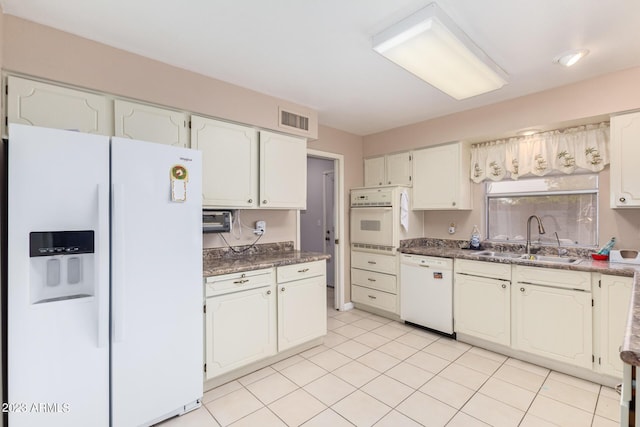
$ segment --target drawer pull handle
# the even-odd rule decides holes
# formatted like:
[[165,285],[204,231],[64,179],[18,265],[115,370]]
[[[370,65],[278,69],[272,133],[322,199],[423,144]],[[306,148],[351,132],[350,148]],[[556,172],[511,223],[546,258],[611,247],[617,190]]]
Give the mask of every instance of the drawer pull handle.
[[376,279],[368,278],[368,281],[372,282],[376,282]]
[[372,264],[373,265],[378,264],[374,261],[368,261],[368,264]]
[[250,279],[243,279],[235,281],[232,283],[237,284],[243,284],[250,281],[248,280]]
[[524,292],[525,290],[524,286],[523,288],[522,286],[520,289],[521,292]]
[[309,271],[309,268],[305,268],[297,271],[299,272],[297,273],[304,273]]
[[502,284],[501,287],[504,289],[506,289],[506,284]]
[[368,295],[369,298],[372,299],[377,299],[377,297],[372,295]]

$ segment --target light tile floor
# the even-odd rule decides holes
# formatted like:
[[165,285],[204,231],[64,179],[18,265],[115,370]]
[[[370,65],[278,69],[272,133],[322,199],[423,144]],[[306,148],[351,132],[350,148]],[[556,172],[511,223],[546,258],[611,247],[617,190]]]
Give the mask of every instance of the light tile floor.
[[[359,310],[340,312],[328,308],[328,333],[324,344],[250,374],[205,393],[202,407],[183,416],[161,423],[161,427],[274,426],[388,426],[392,427],[427,426],[470,427],[478,426],[563,427],[611,427],[619,425],[619,396],[613,389],[579,379],[418,329]],[[329,305],[333,303],[333,295],[328,296]]]

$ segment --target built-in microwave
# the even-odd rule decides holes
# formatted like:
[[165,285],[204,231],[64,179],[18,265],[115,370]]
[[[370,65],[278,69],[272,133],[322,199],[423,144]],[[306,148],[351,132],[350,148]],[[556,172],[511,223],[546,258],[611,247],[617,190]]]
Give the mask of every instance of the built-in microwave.
[[230,232],[232,228],[232,215],[230,211],[220,211],[210,210],[204,209],[202,215],[203,233],[211,233]]

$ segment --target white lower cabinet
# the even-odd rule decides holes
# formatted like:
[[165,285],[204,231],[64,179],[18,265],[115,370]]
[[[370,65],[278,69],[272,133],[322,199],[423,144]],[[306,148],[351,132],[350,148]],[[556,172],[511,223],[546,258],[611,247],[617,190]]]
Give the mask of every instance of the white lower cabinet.
[[316,261],[309,263],[297,264],[284,267],[278,267],[277,271],[278,283],[277,287],[278,301],[278,351],[283,351],[326,334],[327,330],[326,297],[326,276],[325,261]]
[[556,288],[550,286],[520,283],[515,282],[512,297],[512,323],[514,331],[512,344],[515,349],[542,356],[569,364],[592,369],[592,308],[591,293],[586,291]]
[[511,286],[510,281],[492,278],[478,277],[460,274],[456,274],[454,284],[454,307],[455,331],[509,347],[511,340],[511,330],[510,326],[511,318],[510,311],[511,303],[510,298]]
[[467,337],[501,345],[522,352],[561,362],[619,379],[623,377],[623,364],[620,358],[620,350],[627,322],[634,278],[579,271],[506,264],[471,260],[456,259],[454,281],[454,329],[462,338]]
[[385,311],[395,315],[400,313],[398,290],[398,257],[390,254],[380,254],[351,250],[351,298],[358,308],[366,308],[366,306]]
[[625,332],[633,286],[633,278],[607,275],[602,275],[599,283],[600,293],[600,320],[599,325],[600,341],[600,355],[598,359],[598,364],[600,372],[617,377],[623,377],[623,363],[620,357],[620,350]]
[[275,354],[277,347],[276,322],[276,301],[275,285],[227,294],[206,299],[206,379],[208,380],[224,373]]
[[205,380],[210,380],[222,374],[232,371],[325,335],[327,331],[325,260],[280,267],[208,277],[205,281]]

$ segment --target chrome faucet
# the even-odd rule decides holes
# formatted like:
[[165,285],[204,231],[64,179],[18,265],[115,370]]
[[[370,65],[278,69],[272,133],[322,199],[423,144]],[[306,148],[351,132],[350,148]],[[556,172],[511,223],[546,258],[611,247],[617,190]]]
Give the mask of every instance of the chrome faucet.
[[557,241],[558,247],[558,256],[560,256],[560,257],[567,254],[568,253],[567,249],[562,248],[561,245],[559,237],[557,232],[558,231],[554,232]]
[[531,237],[531,220],[535,218],[537,220],[538,226],[538,230],[539,234],[545,234],[545,230],[541,220],[537,215],[532,215],[528,218],[527,223],[527,230],[526,251],[527,255],[530,255]]

